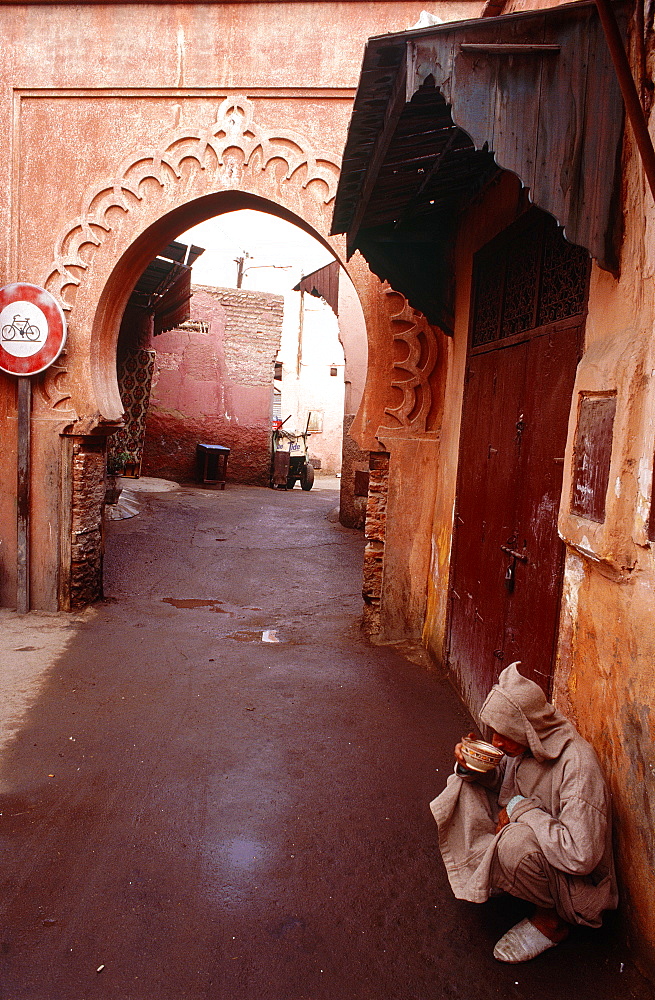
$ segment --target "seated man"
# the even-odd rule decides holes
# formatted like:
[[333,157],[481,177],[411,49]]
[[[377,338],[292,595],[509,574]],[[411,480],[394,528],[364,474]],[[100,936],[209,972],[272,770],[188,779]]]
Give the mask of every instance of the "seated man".
[[504,669],[483,705],[479,720],[493,731],[492,743],[506,754],[497,768],[484,774],[468,770],[459,743],[455,749],[456,769],[445,789],[430,805],[438,825],[440,848],[455,897],[480,903],[503,891],[536,905],[535,913],[512,928],[496,944],[493,955],[502,962],[525,962],[565,939],[571,924],[600,927],[603,910],[616,907],[618,901],[611,845],[610,798],[594,750],[549,702],[537,684],[521,675],[516,662]]

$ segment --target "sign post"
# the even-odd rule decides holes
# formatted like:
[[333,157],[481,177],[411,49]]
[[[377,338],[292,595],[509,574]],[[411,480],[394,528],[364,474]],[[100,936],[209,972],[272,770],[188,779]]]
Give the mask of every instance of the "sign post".
[[17,610],[19,614],[26,614],[30,607],[29,590],[29,517],[30,485],[31,396],[31,382],[28,376],[20,376],[18,380],[18,435],[17,458]]
[[0,370],[18,377],[17,437],[17,612],[23,614],[30,609],[30,574],[29,541],[30,531],[31,377],[45,370],[59,357],[66,340],[66,321],[60,306],[51,294],[44,289],[28,283],[13,283],[0,289]]

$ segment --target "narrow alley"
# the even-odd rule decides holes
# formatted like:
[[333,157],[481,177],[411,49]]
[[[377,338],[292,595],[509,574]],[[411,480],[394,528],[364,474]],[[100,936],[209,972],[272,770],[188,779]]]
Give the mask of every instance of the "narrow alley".
[[[191,488],[138,494],[139,516],[109,523],[105,562],[105,601],[73,615],[1,613],[3,655],[25,704],[20,716],[5,722],[0,791],[1,907],[0,997],[4,1000],[414,1000],[517,998],[647,998],[653,994],[631,965],[613,916],[599,933],[576,929],[566,943],[525,966],[503,966],[491,956],[493,943],[515,920],[521,904],[499,899],[481,907],[456,901],[448,888],[428,803],[441,790],[451,769],[453,744],[472,724],[447,682],[434,669],[367,642],[360,631],[362,534],[339,525],[333,514],[339,495],[318,483],[312,494],[229,485],[224,493]],[[20,673],[32,669],[30,688]]]

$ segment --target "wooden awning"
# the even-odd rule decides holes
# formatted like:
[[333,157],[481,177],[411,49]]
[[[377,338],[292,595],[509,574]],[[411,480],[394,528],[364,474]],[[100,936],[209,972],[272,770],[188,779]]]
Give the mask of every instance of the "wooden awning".
[[623,103],[594,3],[579,3],[542,10],[467,21],[372,38],[367,45],[347,141],[333,219],[332,233],[347,233],[349,255],[359,248],[375,272],[407,296],[412,304],[448,332],[452,327],[452,251],[460,214],[501,168],[514,172],[528,189],[532,202],[555,216],[570,241],[585,246],[602,267],[615,273],[618,266],[617,212],[614,205],[623,121]]
[[182,265],[176,265],[180,268],[172,275],[169,283],[154,305],[154,325],[153,332],[155,336],[167,331],[178,328],[182,323],[187,321],[190,317],[191,284],[192,272],[190,267]]
[[339,275],[340,264],[335,260],[330,263],[303,277],[293,290],[306,292],[311,295],[325,300],[338,318]]
[[192,264],[204,251],[202,247],[190,246],[174,241],[164,248],[157,257],[153,259],[139,278],[130,297],[129,303],[135,307],[144,309],[154,316],[154,334],[157,335],[175,328],[190,318],[190,309]]

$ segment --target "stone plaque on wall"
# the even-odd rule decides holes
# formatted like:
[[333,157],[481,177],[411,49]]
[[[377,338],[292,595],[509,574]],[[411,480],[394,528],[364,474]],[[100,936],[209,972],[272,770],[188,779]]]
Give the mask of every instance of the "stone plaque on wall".
[[572,491],[571,512],[596,522],[603,523],[605,519],[605,506],[610,470],[614,418],[616,410],[616,395],[589,395],[581,397],[574,450],[573,486]]

